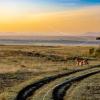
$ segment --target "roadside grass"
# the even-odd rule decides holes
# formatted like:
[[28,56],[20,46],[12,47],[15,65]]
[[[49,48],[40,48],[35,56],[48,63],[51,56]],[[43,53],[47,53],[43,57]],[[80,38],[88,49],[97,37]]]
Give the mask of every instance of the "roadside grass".
[[0,95],[0,100],[3,100],[5,97],[5,100],[14,100],[20,90],[26,86],[35,82],[45,77],[47,77],[58,74],[58,73],[62,73],[59,71],[54,72],[56,71],[52,72],[43,73],[34,75],[33,75],[29,78],[31,79],[27,79],[22,82],[21,81],[19,85],[19,83],[15,81],[16,83],[14,86],[10,87],[8,87],[5,89],[4,90]]
[[[52,98],[52,93],[54,88],[65,81],[70,78],[73,78],[77,76],[83,75],[87,73],[89,73],[89,71],[94,72],[92,71],[97,71],[99,69],[100,71],[100,68],[95,68],[97,69],[92,69],[88,71],[89,70],[81,72],[80,72],[67,76],[64,77],[56,80],[50,83],[45,85],[36,91],[34,95],[31,97],[30,96],[30,100],[52,100],[49,98]],[[66,99],[69,100],[71,99]],[[78,100],[79,100],[79,99],[78,98]]]
[[70,87],[69,93],[68,95],[68,92],[64,98],[64,100],[100,100],[100,73],[97,74],[92,76],[90,76],[90,77],[85,79],[79,83],[75,84],[74,85],[71,89]]

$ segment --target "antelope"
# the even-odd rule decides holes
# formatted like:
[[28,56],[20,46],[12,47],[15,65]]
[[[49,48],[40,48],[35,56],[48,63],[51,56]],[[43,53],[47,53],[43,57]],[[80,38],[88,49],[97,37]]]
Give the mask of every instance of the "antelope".
[[88,59],[78,58],[75,59],[77,65],[79,66],[88,65],[89,64]]

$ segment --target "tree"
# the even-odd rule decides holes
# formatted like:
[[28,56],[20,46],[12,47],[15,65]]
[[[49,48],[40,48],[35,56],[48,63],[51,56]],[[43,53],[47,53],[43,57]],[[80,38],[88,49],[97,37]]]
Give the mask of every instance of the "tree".
[[100,37],[97,37],[96,40],[100,40]]

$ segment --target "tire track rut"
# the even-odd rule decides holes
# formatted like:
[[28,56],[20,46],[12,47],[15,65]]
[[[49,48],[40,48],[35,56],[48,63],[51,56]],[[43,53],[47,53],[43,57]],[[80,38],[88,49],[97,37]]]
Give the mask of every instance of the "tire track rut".
[[68,76],[77,72],[82,72],[80,71],[88,70],[93,68],[100,67],[100,65],[95,65],[97,66],[93,66],[88,68],[77,70],[76,70],[69,72],[56,75],[48,77],[46,77],[34,83],[27,86],[20,91],[19,92],[16,98],[14,99],[17,100],[26,100],[34,94],[36,90],[37,90],[46,84],[47,84],[59,78],[61,78],[65,76]]
[[73,83],[78,82],[90,76],[95,74],[100,73],[100,69],[99,71],[95,71],[90,73],[88,73],[84,75],[83,75],[70,79],[67,80],[56,87],[54,89],[52,93],[52,99],[55,100],[65,100],[63,99],[67,91],[72,85]]

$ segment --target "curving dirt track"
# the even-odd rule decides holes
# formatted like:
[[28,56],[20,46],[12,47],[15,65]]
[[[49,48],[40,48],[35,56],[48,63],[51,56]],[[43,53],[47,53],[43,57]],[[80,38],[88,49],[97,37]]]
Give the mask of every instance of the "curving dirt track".
[[[49,83],[53,83],[51,82],[54,81],[57,79],[62,78],[66,76],[66,77],[75,73],[80,72],[87,70],[88,71],[90,69],[99,68],[100,66],[100,65],[96,65],[98,66],[94,66],[84,69],[83,69],[72,71],[68,73],[64,73],[53,76],[47,77],[40,80],[32,84],[27,86],[21,90],[18,94],[16,98],[16,100],[26,100],[33,95],[36,91],[37,90],[44,86],[45,85]],[[100,70],[98,71],[99,70],[92,72],[91,72],[78,77],[74,77],[76,78],[65,80],[67,81],[57,86],[56,87],[53,92],[52,94],[52,98],[55,100],[63,100],[63,98],[61,99],[54,99],[56,98],[60,98],[61,95],[63,97],[65,93],[66,90],[71,86],[72,82],[78,81],[83,79],[87,77],[96,73],[100,72]],[[64,91],[59,91],[62,90]]]
[[96,71],[88,73],[84,75],[79,76],[71,79],[69,79],[62,83],[58,86],[54,88],[52,95],[53,100],[65,100],[63,98],[66,92],[70,87],[73,83],[83,80],[83,79],[88,77],[97,73],[100,73],[100,69],[99,71]]

